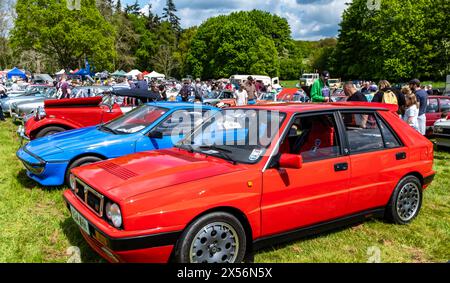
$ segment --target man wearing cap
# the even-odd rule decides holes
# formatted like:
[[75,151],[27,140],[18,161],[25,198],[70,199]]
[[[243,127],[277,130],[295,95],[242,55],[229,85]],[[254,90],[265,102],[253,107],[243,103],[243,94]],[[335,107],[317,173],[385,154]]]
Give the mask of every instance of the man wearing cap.
[[252,105],[256,104],[256,88],[254,80],[252,76],[250,76],[246,79],[248,80],[245,82],[244,88],[247,93],[247,97],[248,99],[247,103],[250,105]]
[[417,100],[419,103],[419,112],[418,116],[419,132],[423,135],[427,134],[426,133],[426,112],[428,100],[428,96],[427,92],[420,87],[421,82],[417,79],[414,79],[409,82],[409,86],[411,90],[415,93]]
[[330,77],[330,75],[328,71],[323,71],[321,74],[320,78],[316,80],[313,84],[311,88],[311,98],[312,102],[329,102],[330,100],[330,89],[328,81]]

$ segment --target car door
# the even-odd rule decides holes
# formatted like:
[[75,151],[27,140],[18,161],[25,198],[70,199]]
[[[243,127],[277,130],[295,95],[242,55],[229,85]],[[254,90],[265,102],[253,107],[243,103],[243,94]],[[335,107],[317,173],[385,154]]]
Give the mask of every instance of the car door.
[[191,132],[192,128],[202,123],[203,119],[203,113],[204,112],[192,109],[187,110],[178,110],[169,115],[155,126],[154,125],[147,134],[137,140],[136,145],[136,152],[148,150],[170,148],[179,141],[187,134]]
[[342,111],[341,115],[347,141],[347,147],[345,150],[350,153],[350,183],[348,213],[351,214],[360,212],[371,209],[385,206],[392,190],[396,186],[395,172],[407,162],[407,149],[403,147],[399,140],[384,120],[375,111]]
[[426,124],[427,128],[433,126],[435,122],[439,119],[441,114],[439,110],[439,102],[438,98],[429,98],[428,100],[428,104],[426,110],[426,116],[427,120]]
[[265,236],[279,233],[337,218],[345,214],[348,200],[348,191],[350,172],[349,166],[350,162],[349,157],[342,154],[342,140],[337,126],[335,113],[324,113],[326,114],[298,115],[290,124],[288,132],[280,148],[278,156],[285,153],[302,155],[303,161],[302,169],[292,169],[280,168],[275,165],[263,172],[263,191],[261,208],[262,218],[262,232]]
[[[440,98],[439,103],[439,112],[442,113],[447,112],[449,115],[450,117],[450,98]],[[440,116],[439,119],[441,118]]]

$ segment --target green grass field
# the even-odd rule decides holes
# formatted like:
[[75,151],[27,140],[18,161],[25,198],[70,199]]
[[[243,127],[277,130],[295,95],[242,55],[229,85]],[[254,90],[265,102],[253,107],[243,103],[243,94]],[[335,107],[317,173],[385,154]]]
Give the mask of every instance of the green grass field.
[[[439,172],[434,182],[424,195],[424,204],[418,218],[411,225],[398,226],[379,221],[372,220],[359,225],[261,251],[255,255],[255,262],[273,263],[304,262],[367,262],[370,257],[379,253],[381,262],[447,262],[450,258],[450,152],[436,152],[435,169]],[[14,155],[19,146],[15,133],[17,126],[8,121],[0,124],[0,262],[67,262],[70,257],[68,250],[72,245],[80,248],[82,262],[104,262],[85,243],[64,205],[62,197],[62,189],[43,189],[27,178],[22,165]]]

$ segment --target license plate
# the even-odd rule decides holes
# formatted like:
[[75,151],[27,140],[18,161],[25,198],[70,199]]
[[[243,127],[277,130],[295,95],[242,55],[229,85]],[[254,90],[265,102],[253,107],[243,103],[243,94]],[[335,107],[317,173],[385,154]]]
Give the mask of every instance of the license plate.
[[87,220],[77,211],[71,206],[70,207],[71,213],[74,220],[78,225],[84,231],[89,235],[90,235],[89,228],[89,224]]

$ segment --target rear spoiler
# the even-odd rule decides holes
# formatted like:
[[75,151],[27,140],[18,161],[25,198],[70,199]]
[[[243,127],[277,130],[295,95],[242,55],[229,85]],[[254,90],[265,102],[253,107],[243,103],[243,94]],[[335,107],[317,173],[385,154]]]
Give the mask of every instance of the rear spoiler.
[[57,99],[45,100],[44,103],[44,107],[50,107],[81,106],[95,106],[99,105],[102,101],[103,98],[100,96],[95,96],[97,97],[79,98],[61,99]]
[[332,105],[341,106],[347,106],[362,107],[373,108],[384,109],[387,111],[393,112],[397,113],[399,108],[398,109],[398,105],[394,104],[381,103],[361,102],[333,102]]

